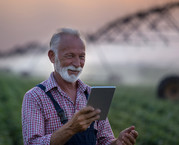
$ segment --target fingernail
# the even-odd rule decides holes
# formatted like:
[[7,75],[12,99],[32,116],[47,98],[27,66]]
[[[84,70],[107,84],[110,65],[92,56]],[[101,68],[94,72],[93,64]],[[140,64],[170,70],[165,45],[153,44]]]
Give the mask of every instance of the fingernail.
[[101,110],[99,109],[96,110],[98,111],[96,112],[101,113]]
[[95,110],[92,106],[91,109],[93,112]]

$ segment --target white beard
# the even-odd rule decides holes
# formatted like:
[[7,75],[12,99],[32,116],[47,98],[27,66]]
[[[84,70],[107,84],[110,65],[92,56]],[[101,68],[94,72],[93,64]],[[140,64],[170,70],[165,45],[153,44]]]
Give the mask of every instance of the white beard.
[[[59,59],[55,57],[55,61],[54,66],[55,69],[65,81],[72,83],[78,80],[79,77],[82,71],[82,67],[75,68],[75,67],[71,65],[66,67],[61,67],[61,65]],[[79,71],[78,75],[77,76],[72,74],[73,75],[69,75],[68,72],[68,70]]]

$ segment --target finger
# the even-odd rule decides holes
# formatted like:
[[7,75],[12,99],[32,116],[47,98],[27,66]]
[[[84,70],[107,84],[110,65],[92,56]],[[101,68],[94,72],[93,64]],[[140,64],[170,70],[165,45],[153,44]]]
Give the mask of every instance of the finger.
[[95,110],[93,107],[89,106],[88,106],[84,108],[79,111],[78,113],[85,114],[89,112],[91,112]]
[[130,126],[132,127],[127,128],[121,132],[127,133],[131,133],[130,132],[135,129],[135,126]]
[[87,128],[88,127],[92,124],[91,123],[98,119],[94,118],[90,118],[92,119],[87,120],[83,123],[86,123],[84,124]]
[[127,136],[123,136],[122,139],[123,142],[127,145],[133,145],[130,141]]
[[93,122],[93,121],[98,120],[100,117],[99,113],[102,112],[98,109],[95,110],[91,112],[86,112],[86,114],[78,114],[78,118],[77,121],[82,123],[79,124],[84,125],[86,125],[84,126],[89,125]]
[[133,130],[129,133],[136,139],[138,135],[138,132],[134,130]]
[[128,145],[123,141],[122,141],[122,145]]
[[[86,111],[80,112],[76,115],[78,115],[78,119],[79,121],[83,121],[88,120],[92,118],[93,119],[94,117],[95,119],[97,115],[98,116],[101,111],[98,109],[96,109],[96,110],[88,112],[87,111],[85,112]],[[98,117],[97,116],[97,118],[98,118]]]
[[[92,113],[89,114],[91,115],[86,114],[86,118],[84,118],[84,123],[89,124],[90,124],[94,121],[99,119],[100,117],[99,113],[95,114],[97,113],[92,112]],[[88,116],[87,117],[87,115],[88,115]]]
[[85,115],[86,119],[89,119],[96,116],[100,114],[101,110],[99,109],[97,109],[93,111],[86,114]]
[[135,144],[136,140],[134,136],[133,137],[132,133],[128,134],[126,132],[125,137],[133,144]]
[[80,130],[84,131],[85,130],[90,126],[92,122],[98,119],[99,119],[99,115],[97,116],[96,116],[92,118],[85,120],[84,120],[80,122],[79,123],[79,127],[77,128],[82,128]]

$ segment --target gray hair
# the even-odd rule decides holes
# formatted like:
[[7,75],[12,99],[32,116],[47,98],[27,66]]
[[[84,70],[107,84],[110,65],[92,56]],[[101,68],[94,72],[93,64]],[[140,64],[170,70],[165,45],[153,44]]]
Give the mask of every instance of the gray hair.
[[78,30],[67,28],[61,28],[58,32],[53,35],[50,42],[50,48],[55,54],[56,56],[58,54],[57,51],[60,44],[60,40],[61,38],[64,34],[71,35],[75,36],[79,38],[83,41],[83,42],[85,46],[85,42],[84,39],[81,35]]

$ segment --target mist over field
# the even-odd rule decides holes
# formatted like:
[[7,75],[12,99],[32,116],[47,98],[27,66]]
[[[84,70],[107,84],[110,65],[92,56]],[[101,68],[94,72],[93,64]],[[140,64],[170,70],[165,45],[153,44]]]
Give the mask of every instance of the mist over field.
[[[178,58],[179,51],[177,47],[169,48],[163,45],[156,46],[136,46],[122,45],[100,44],[87,44],[86,63],[83,71],[81,75],[81,79],[88,82],[98,82],[120,84],[142,84],[153,85],[157,84],[159,80],[167,75],[174,74],[179,74],[179,64],[177,60]],[[32,76],[37,76],[47,78],[53,70],[53,66],[50,61],[47,54],[49,48],[45,44],[40,50],[40,47],[25,54],[17,54],[12,56],[6,57],[2,57],[0,60],[0,69],[7,71],[11,71],[16,73],[23,74],[25,73]]]

